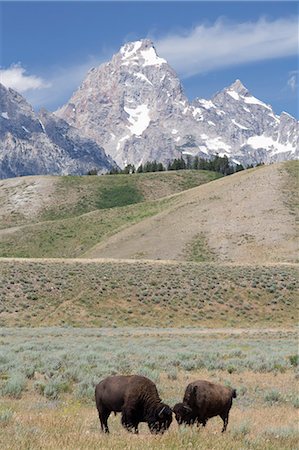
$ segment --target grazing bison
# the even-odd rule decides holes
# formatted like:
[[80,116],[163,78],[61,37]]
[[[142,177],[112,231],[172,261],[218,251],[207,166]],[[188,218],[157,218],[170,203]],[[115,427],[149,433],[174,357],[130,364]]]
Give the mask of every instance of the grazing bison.
[[158,394],[156,386],[152,381],[145,377],[137,375],[129,376],[110,376],[101,381],[96,387],[95,392],[95,399],[102,430],[108,434],[109,430],[107,421],[111,412],[122,412],[121,423],[129,431],[133,431],[138,434],[138,426],[140,422],[147,422],[151,433],[162,433],[169,428],[172,421],[172,411],[170,407],[162,402]]
[[191,425],[195,423],[205,426],[209,418],[219,415],[223,421],[223,426],[222,433],[227,429],[229,412],[232,405],[232,399],[236,397],[236,390],[234,389],[202,380],[199,380],[191,383],[187,386],[183,400],[183,403],[176,404],[173,409],[178,424],[186,424]]

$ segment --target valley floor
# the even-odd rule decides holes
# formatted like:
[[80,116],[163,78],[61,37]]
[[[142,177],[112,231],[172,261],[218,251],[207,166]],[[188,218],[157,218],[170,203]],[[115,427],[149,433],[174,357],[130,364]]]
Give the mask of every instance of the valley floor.
[[[78,329],[57,327],[32,329],[3,328],[1,332],[0,350],[1,354],[0,367],[1,373],[0,440],[2,450],[29,449],[63,450],[108,449],[184,449],[188,448],[221,450],[258,449],[295,449],[298,443],[298,393],[296,388],[297,348],[297,334],[295,329],[283,330],[214,330],[170,329]],[[182,398],[185,386],[192,380],[204,379],[232,386],[237,389],[237,398],[233,403],[227,432],[222,436],[220,418],[211,418],[205,429],[178,427],[175,421],[163,436],[151,436],[146,425],[142,423],[139,436],[131,435],[121,428],[119,415],[109,418],[111,434],[107,436],[101,434],[96,410],[93,399],[94,385],[110,373],[139,373],[147,376],[156,382],[161,397],[172,406]]]

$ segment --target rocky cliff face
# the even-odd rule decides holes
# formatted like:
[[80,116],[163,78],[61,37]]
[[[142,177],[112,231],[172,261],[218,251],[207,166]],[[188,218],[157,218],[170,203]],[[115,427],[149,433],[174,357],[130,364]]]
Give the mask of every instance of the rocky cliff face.
[[176,148],[176,139],[172,133],[172,124],[179,122],[188,103],[179,80],[175,73],[163,58],[158,57],[150,40],[144,40],[127,44],[106,64],[90,70],[81,86],[74,94],[67,105],[55,113],[81,130],[84,134],[101,143],[121,167],[130,162],[138,165],[142,162],[156,158],[163,161],[179,156],[180,152]]
[[155,160],[165,163],[182,155],[197,155],[207,158],[217,153],[228,156],[230,160],[244,165],[273,162],[299,158],[299,131],[298,122],[288,114],[275,115],[271,107],[254,97],[239,80],[215,95],[211,100],[199,99],[189,102],[184,93],[179,79],[174,71],[163,58],[158,56],[151,40],[142,40],[125,44],[111,61],[89,71],[86,78],[67,104],[53,114],[42,110],[38,116],[21,95],[0,85],[0,178],[34,174],[84,174],[93,168],[105,173],[117,164],[122,167],[129,163],[137,167],[146,161]]
[[43,111],[39,115],[35,114],[32,108],[21,95],[11,89],[6,88],[0,84],[0,178],[40,174],[85,174],[94,167],[101,172],[109,171],[115,164],[95,142],[81,135],[76,129],[63,120],[50,113]]
[[148,40],[141,40],[124,45],[111,61],[89,71],[85,80],[66,105],[55,113],[87,136],[93,139],[109,153],[121,167],[129,163],[137,165],[146,161],[155,159],[164,163],[183,154],[197,155],[207,157],[216,153],[225,154],[232,160],[245,165],[261,162],[267,163],[298,158],[298,122],[286,113],[276,117],[271,107],[252,96],[239,80],[215,95],[211,100],[197,99],[190,103],[184,94],[180,81],[176,74],[163,58],[158,57],[152,42]]

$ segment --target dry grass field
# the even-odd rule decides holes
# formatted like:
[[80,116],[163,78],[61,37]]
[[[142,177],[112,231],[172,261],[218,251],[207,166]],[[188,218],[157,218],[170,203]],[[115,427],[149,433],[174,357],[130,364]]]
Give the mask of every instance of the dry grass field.
[[[298,411],[299,403],[296,372],[298,361],[296,357],[296,333],[291,331],[241,330],[237,333],[226,330],[193,332],[189,329],[174,330],[156,329],[54,329],[3,329],[0,338],[1,383],[0,432],[1,450],[26,449],[70,449],[184,449],[188,448],[205,449],[296,449],[298,444]],[[205,429],[183,427],[179,428],[175,422],[163,436],[151,436],[146,425],[142,423],[139,436],[131,435],[121,428],[119,415],[109,418],[111,434],[107,436],[101,434],[93,396],[94,385],[109,373],[128,373],[132,372],[146,375],[157,383],[161,397],[172,406],[182,398],[184,388],[191,380],[206,379],[235,387],[239,393],[232,406],[228,431],[221,435],[222,422],[220,418],[211,418]]]
[[[169,173],[98,177],[29,177],[0,181],[0,450],[83,450],[108,449],[115,450],[190,449],[241,450],[294,450],[298,448],[298,312],[297,306],[298,290],[298,161],[250,169],[218,180],[217,174],[185,171]],[[178,427],[175,421],[163,436],[151,436],[146,425],[142,423],[139,436],[129,434],[121,427],[119,414],[109,418],[111,435],[101,434],[93,397],[95,384],[108,375],[137,373],[147,376],[156,383],[162,399],[172,406],[182,399],[184,389],[189,382],[200,378],[235,387],[238,394],[233,403],[227,433],[221,434],[222,422],[220,418],[211,418],[205,429]]]
[[1,259],[0,264],[0,325],[5,326],[101,326],[153,326],[176,327],[189,326],[227,327],[270,326],[282,327],[295,325],[297,320],[297,310],[298,266],[289,264],[259,265],[246,265],[240,266],[211,263],[190,263],[174,261],[94,260],[84,260],[80,259],[64,260],[57,259],[51,260],[15,260]]

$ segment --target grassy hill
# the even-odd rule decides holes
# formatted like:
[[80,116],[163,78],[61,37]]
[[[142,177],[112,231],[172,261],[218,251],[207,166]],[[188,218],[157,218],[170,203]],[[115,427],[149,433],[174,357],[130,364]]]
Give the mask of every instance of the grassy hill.
[[244,266],[153,261],[124,261],[46,260],[0,260],[0,297],[6,301],[0,302],[0,326],[51,326],[55,325],[86,326],[161,326],[166,327],[181,326],[282,326],[294,325],[296,321],[296,290],[298,275],[297,267],[292,265]]
[[[191,172],[131,176],[64,178],[55,186],[55,201],[60,197],[61,203],[52,201],[51,208],[36,210],[35,218],[44,216],[53,219],[1,230],[1,256],[10,257],[45,258],[44,260],[1,260],[1,299],[0,324],[15,326],[33,325],[118,326],[245,326],[249,324],[282,326],[295,324],[295,290],[297,271],[296,231],[297,179],[298,161],[249,170],[166,197],[154,199],[159,193],[180,188],[171,184],[174,179],[186,186],[192,184],[199,174]],[[129,198],[116,195],[113,208],[101,208],[99,191],[89,187],[102,182],[101,192],[108,188],[106,180],[112,180],[109,189],[118,191],[123,183],[129,183],[132,204],[119,206]],[[98,199],[98,209],[82,214],[79,197],[82,201],[90,190],[92,200]],[[143,182],[143,201],[134,204],[140,194],[132,194],[132,186]],[[215,175],[201,174],[203,181]],[[73,203],[65,200],[73,194]],[[95,207],[91,200],[87,207]],[[80,195],[74,200],[77,189]],[[47,258],[59,258],[53,261]]]
[[0,256],[35,257],[79,257],[95,245],[118,231],[147,217],[157,214],[177,200],[174,198],[164,197],[210,181],[221,177],[217,173],[205,171],[171,171],[171,172],[125,175],[70,177],[27,177],[2,181],[0,185],[0,199],[2,203],[0,210],[1,223],[0,234]]
[[[14,222],[12,213],[8,221],[9,209],[4,204],[3,226],[0,232],[0,257],[63,257],[157,259],[185,260],[199,262],[226,262],[241,263],[296,262],[298,258],[296,219],[296,206],[298,202],[297,178],[298,161],[256,168],[218,179],[216,173],[191,171],[94,177],[30,178],[23,182],[31,184],[32,192],[29,205],[24,209],[24,202],[16,201],[15,211],[19,213]],[[14,191],[6,185],[12,181],[2,182],[2,192],[6,193],[8,203],[25,192],[19,179]],[[32,189],[36,182],[41,182],[43,188]],[[21,217],[21,212],[28,214]],[[47,190],[51,184],[51,192]]]
[[63,219],[74,217],[93,211],[130,205],[145,201],[150,201],[165,197],[219,178],[220,174],[214,172],[189,170],[187,171],[177,171],[124,175],[96,176],[31,176],[4,180],[0,180],[0,229],[45,221]]
[[169,205],[167,209],[117,233],[85,253],[84,257],[163,259],[200,261],[211,261],[241,263],[298,262],[298,247],[295,208],[298,201],[298,181],[295,177],[299,167],[298,161],[266,166],[241,172],[186,191],[178,195],[175,203]]

